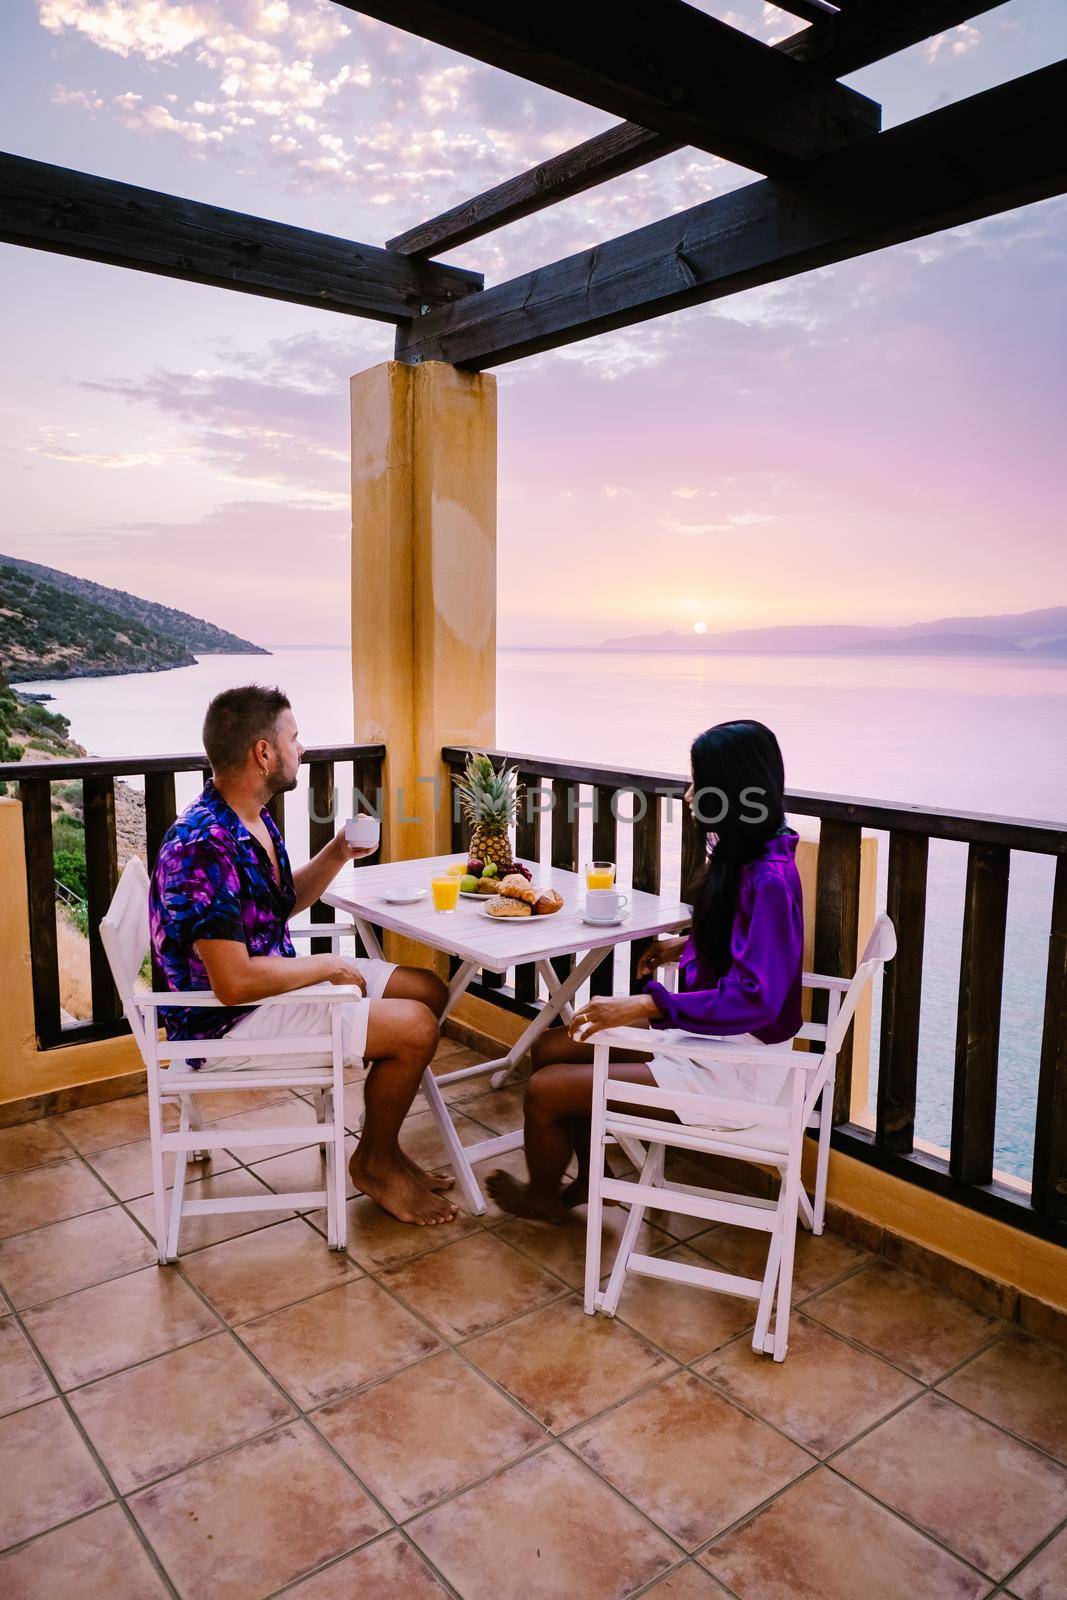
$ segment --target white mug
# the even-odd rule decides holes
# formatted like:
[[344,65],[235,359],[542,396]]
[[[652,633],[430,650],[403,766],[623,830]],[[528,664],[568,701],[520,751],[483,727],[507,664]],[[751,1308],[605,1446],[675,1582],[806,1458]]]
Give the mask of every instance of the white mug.
[[380,821],[374,816],[367,814],[362,814],[346,820],[344,831],[346,844],[365,850],[373,850],[377,847],[380,837]]
[[619,921],[629,903],[629,896],[621,893],[615,888],[586,891],[586,916],[591,921],[606,923],[613,923]]

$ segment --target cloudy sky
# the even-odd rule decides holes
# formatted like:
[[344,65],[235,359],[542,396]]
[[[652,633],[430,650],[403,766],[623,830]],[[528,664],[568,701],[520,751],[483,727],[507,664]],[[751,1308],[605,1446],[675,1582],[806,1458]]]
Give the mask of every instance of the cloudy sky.
[[[502,368],[500,379],[500,641],[592,641],[610,634],[801,621],[900,621],[1064,603],[1063,299],[1067,202],[1056,200]],[[347,640],[347,375],[391,356],[391,327],[0,245],[0,495],[5,510],[0,548],[186,608],[269,644]],[[321,0],[5,0],[0,13],[0,146],[17,153],[375,244],[611,124],[604,115]],[[1063,56],[1067,11],[1061,0],[1014,1],[846,80],[881,102],[888,127]],[[697,151],[683,151],[452,254],[493,283],[752,180],[753,174]],[[769,41],[802,25],[760,0],[702,7]]]

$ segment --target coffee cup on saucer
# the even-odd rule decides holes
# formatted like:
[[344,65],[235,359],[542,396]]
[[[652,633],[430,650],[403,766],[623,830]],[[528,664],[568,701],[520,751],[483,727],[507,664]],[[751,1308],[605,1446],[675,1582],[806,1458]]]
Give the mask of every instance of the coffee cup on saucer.
[[370,814],[361,814],[346,820],[344,828],[345,841],[350,846],[369,851],[376,849],[380,839],[380,820]]
[[587,890],[585,904],[585,915],[589,922],[608,924],[614,924],[620,921],[629,903],[629,896],[621,893],[616,888],[603,888],[605,889]]

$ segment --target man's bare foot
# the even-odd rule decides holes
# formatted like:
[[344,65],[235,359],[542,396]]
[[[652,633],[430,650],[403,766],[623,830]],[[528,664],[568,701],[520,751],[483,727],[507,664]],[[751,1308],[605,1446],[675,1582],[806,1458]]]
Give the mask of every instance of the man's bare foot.
[[438,1193],[454,1188],[455,1180],[453,1175],[447,1172],[427,1171],[411,1158],[408,1154],[401,1149],[399,1151],[400,1159],[412,1175],[427,1188]]
[[426,1188],[397,1157],[362,1157],[358,1146],[349,1163],[349,1171],[354,1185],[396,1219],[406,1223],[422,1226],[430,1226],[453,1221],[456,1215],[456,1206],[438,1194]]
[[519,1217],[552,1223],[559,1223],[568,1219],[570,1212],[559,1198],[546,1201],[534,1196],[529,1185],[521,1183],[505,1170],[497,1169],[486,1181],[487,1190],[502,1210]]

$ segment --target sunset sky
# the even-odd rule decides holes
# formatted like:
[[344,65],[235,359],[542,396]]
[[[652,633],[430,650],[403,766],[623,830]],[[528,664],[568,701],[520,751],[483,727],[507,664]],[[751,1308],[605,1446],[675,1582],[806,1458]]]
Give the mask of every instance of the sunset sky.
[[[500,642],[595,642],[611,634],[813,621],[891,622],[1064,603],[1064,295],[1067,201],[1055,200],[500,369]],[[5,513],[0,548],[188,609],[265,643],[344,642],[348,639],[347,375],[391,356],[391,327],[0,245],[0,487]],[[0,146],[21,154],[374,244],[610,125],[610,117],[320,0],[8,0],[0,11]],[[1017,0],[845,81],[881,102],[887,127],[1059,59],[1067,42],[1064,0]],[[744,170],[688,149],[464,248],[448,258],[499,281],[754,179]],[[759,0],[701,7],[767,40],[802,26]]]

